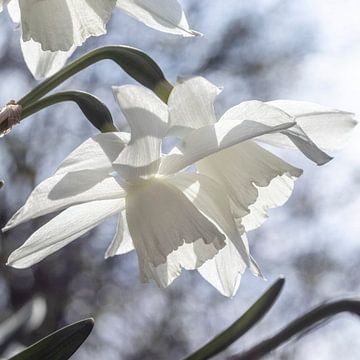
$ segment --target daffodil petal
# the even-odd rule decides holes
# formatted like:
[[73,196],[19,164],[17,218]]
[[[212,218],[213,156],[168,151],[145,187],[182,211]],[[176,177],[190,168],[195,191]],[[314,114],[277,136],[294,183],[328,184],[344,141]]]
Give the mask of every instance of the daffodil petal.
[[[171,274],[170,278],[179,274],[182,268],[188,268],[190,262],[194,268],[199,266],[206,260],[225,245],[225,237],[211,221],[202,214],[180,190],[163,180],[145,180],[129,189],[126,201],[126,217],[129,229],[138,257],[142,281],[148,281],[156,275],[156,268],[162,273],[162,268],[158,265],[167,264],[169,255],[171,260]],[[202,245],[210,245],[205,253],[196,253],[190,258],[180,256],[181,251],[187,252]],[[179,253],[174,253],[185,244],[190,244],[181,249]],[[193,244],[200,239],[196,246]],[[161,286],[167,282],[162,283],[158,282]],[[169,264],[164,266],[168,268]]]
[[[357,122],[354,118],[354,114],[338,110],[331,109],[314,103],[290,100],[277,100],[266,103],[281,110],[295,118],[296,122],[301,128],[321,149],[330,151],[339,149],[343,147],[348,139]],[[278,146],[291,147],[295,147],[289,140],[284,137],[273,135],[266,141]]]
[[236,294],[240,284],[241,276],[246,270],[247,266],[232,242],[227,240],[226,246],[222,249],[211,259],[205,262],[198,270],[202,277],[218,290],[223,296],[232,297]]
[[170,183],[182,192],[196,207],[200,211],[208,218],[212,220],[219,228],[234,244],[237,250],[240,254],[245,264],[250,265],[249,251],[245,244],[242,242],[241,235],[244,231],[244,229],[238,229],[234,220],[231,210],[229,200],[227,194],[219,184],[209,177],[200,174],[192,173],[180,173],[167,179],[167,182]]
[[126,179],[131,179],[151,175],[157,172],[160,160],[162,138],[166,135],[168,124],[168,117],[167,106],[156,96],[149,90],[139,86],[128,85],[114,88],[113,90],[123,113],[128,122],[131,129],[131,139],[129,143],[114,162],[114,167],[121,176]]
[[264,124],[254,121],[224,121],[218,122],[213,125],[208,125],[193,131],[187,136],[183,140],[181,144],[181,153],[176,149],[163,158],[158,173],[166,175],[175,173],[187,167],[204,158],[229,147],[260,136],[265,134],[282,131],[291,127],[296,123],[290,122],[274,126]]
[[112,162],[119,156],[120,152],[124,149],[125,145],[130,139],[130,134],[126,133],[116,132],[114,133],[107,133],[99,134],[85,141],[78,147],[61,163],[56,172],[57,175],[80,171],[89,169],[102,171],[107,174],[113,171]]
[[230,198],[232,209],[239,225],[245,227],[246,231],[253,230],[262,224],[267,218],[267,209],[283,205],[291,195],[293,188],[295,179],[302,174],[302,170],[295,168],[281,159],[267,151],[252,141],[247,141],[210,156],[198,162],[197,165],[198,172],[207,176],[215,180],[226,192]]
[[191,243],[186,243],[180,246],[168,255],[165,263],[155,266],[151,263],[145,263],[141,276],[141,280],[148,283],[150,279],[155,281],[159,287],[164,288],[170,285],[181,273],[182,269],[189,270],[194,270],[198,268],[215,256],[219,251],[218,247],[214,243],[206,244],[203,239],[199,239]]
[[48,50],[46,51],[42,50],[40,43],[31,40],[24,42],[21,38],[21,46],[25,62],[27,66],[33,75],[38,80],[52,75],[59,70],[64,66],[67,60],[72,54],[76,48],[75,46],[71,47],[68,51],[57,51],[53,52]]
[[19,1],[17,0],[12,0],[8,1],[4,0],[6,1],[2,3],[6,5],[7,5],[7,9],[10,16],[13,22],[17,24],[17,25],[20,24],[21,18],[19,3]]
[[16,268],[25,268],[37,263],[49,255],[57,251],[98,225],[106,219],[119,212],[124,208],[125,202],[123,199],[117,199],[113,200],[107,200],[95,201],[73,206],[65,210],[53,219],[39,229],[19,248],[12,253],[9,258],[7,264]]
[[221,90],[203,77],[192,77],[188,78],[179,78],[170,95],[168,102],[170,127],[168,134],[182,137],[187,134],[192,130],[197,129],[204,126],[213,124],[217,121],[215,113],[214,104],[215,99]]
[[[220,122],[225,121],[253,120],[269,126],[277,125],[291,121],[297,122],[297,119],[284,111],[278,108],[262,102],[254,100],[255,101],[250,101],[244,102],[228,110],[220,120]],[[324,164],[331,160],[332,158],[318,147],[309,137],[298,124],[290,128],[276,134],[276,138],[287,137],[304,155],[317,164],[320,165]],[[266,141],[272,138],[266,135],[259,140]]]
[[191,30],[188,23],[183,10],[181,6],[177,0],[117,0],[117,7],[121,8],[125,12],[139,21],[152,28],[165,32],[185,36],[189,36],[202,35],[194,30]]
[[61,1],[55,0],[19,0],[21,12],[21,16],[22,36],[24,41],[33,40],[41,44],[42,50],[59,51],[69,51],[74,45],[79,47],[89,36],[98,36],[106,33],[106,25],[116,4],[116,0],[65,0]]
[[134,250],[134,246],[128,228],[124,212],[120,213],[117,224],[117,229],[114,237],[111,243],[107,249],[105,255],[106,259],[110,257],[127,253]]
[[47,179],[38,185],[29,196],[24,206],[17,211],[2,230],[6,231],[20,224],[32,219],[57,211],[62,210],[67,207],[84,202],[125,197],[125,190],[120,186],[114,177],[110,176],[104,176],[104,173],[91,170],[84,170],[66,174],[56,175]]

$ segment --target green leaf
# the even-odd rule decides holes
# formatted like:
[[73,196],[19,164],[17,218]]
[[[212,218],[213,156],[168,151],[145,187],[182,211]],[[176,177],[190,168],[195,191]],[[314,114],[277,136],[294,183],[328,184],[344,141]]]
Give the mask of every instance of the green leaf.
[[22,119],[23,119],[49,106],[66,101],[72,101],[76,103],[90,122],[98,129],[103,132],[116,131],[118,129],[114,126],[112,116],[106,105],[99,99],[90,93],[79,91],[67,91],[63,92],[60,92],[41,99],[32,104],[23,110]]
[[29,347],[22,352],[9,359],[10,360],[66,360],[70,358],[87,338],[92,330],[94,325],[93,319],[86,319],[65,327],[53,333]]
[[18,102],[24,109],[45,95],[59,85],[80,71],[99,61],[106,59],[112,60],[120,66],[124,71],[141,84],[155,92],[156,95],[166,102],[172,89],[172,85],[167,81],[161,69],[152,58],[140,50],[126,46],[106,46],[94,50],[88,53],[69,64],[59,71],[41,83],[20,100]]
[[4,180],[0,180],[0,189],[5,186],[5,184]]
[[211,358],[227,348],[234,342],[247,332],[251,328],[269,311],[277,299],[284,285],[285,280],[282,276],[236,321],[228,328],[204,346],[194,353],[186,358],[185,360],[203,360]]

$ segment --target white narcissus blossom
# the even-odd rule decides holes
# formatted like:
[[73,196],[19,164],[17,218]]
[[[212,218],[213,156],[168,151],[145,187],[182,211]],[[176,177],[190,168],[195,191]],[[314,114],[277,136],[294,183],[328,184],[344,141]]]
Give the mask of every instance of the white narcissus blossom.
[[[229,196],[233,214],[239,226],[244,226],[246,231],[254,229],[261,225],[267,217],[267,209],[283,205],[292,193],[295,179],[301,175],[301,170],[295,168],[261,147],[253,141],[249,141],[207,157],[196,163],[198,172],[214,179],[225,189]],[[275,146],[297,148],[318,165],[326,164],[332,158],[323,151],[339,149],[344,145],[356,123],[352,113],[331,109],[312,103],[289,100],[279,100],[265,103],[260,101],[246,101],[228,110],[217,123],[218,126],[225,123],[251,120],[269,126],[274,126],[293,121],[297,124],[289,129],[265,135],[257,139]],[[191,157],[198,147],[207,146],[201,142],[210,142],[212,137],[210,129],[208,136],[203,138],[204,126],[210,128],[216,121],[214,100],[221,90],[200,76],[186,79],[180,79],[171,94],[168,102],[169,106],[171,134],[182,138],[182,150],[177,148],[164,159],[171,171],[175,171],[182,160],[177,153],[182,153]]]
[[[192,36],[200,34],[190,29],[182,8],[177,0],[61,0],[9,0],[7,6],[12,20],[20,25],[22,35],[21,45],[25,60],[29,68],[36,78],[40,78],[51,75],[63,66],[67,58],[72,54],[76,47],[82,45],[90,36],[99,36],[106,33],[106,26],[115,8],[118,8],[150,27],[164,32],[186,36]],[[0,1],[0,12],[5,3]]]
[[[286,138],[301,138],[302,150],[317,159],[322,152],[310,139],[312,129],[307,127],[307,136],[301,128],[302,123],[296,123],[296,117],[279,110],[273,118],[273,105],[256,102],[260,114],[248,111],[255,108],[251,102],[231,109],[217,122],[212,104],[219,90],[203,78],[190,78],[177,83],[166,106],[148,90],[133,85],[114,88],[122,110],[131,127],[131,135],[124,133],[100,134],[86,141],[63,162],[55,175],[41,183],[32,193],[26,203],[12,218],[3,230],[7,230],[26,221],[59,210],[65,210],[38,230],[18,249],[11,253],[8,264],[20,268],[30,266],[74,240],[114,214],[119,216],[117,232],[106,253],[107,257],[124,253],[136,248],[142,281],[153,279],[161,286],[167,286],[178,276],[182,268],[195,269],[224,295],[233,296],[238,288],[241,275],[247,266],[256,274],[260,273],[250,254],[244,231],[258,227],[264,219],[268,208],[282,205],[290,196],[294,181],[302,172],[251,141],[256,138],[279,142]],[[353,127],[354,121],[349,114],[327,111],[335,127],[344,135]],[[161,154],[162,141],[166,135],[179,136],[182,141],[168,154]],[[324,111],[313,116],[323,122]],[[269,106],[269,113],[263,112],[263,106]],[[273,134],[281,134],[278,138],[267,138]],[[313,133],[321,137],[319,129]],[[329,131],[327,125],[323,132]]]

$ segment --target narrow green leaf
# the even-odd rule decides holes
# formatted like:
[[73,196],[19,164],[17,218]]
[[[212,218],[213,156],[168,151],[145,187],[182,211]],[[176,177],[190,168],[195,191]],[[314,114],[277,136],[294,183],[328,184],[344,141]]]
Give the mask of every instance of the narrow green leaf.
[[87,338],[92,330],[94,325],[93,319],[86,319],[65,327],[53,333],[29,347],[22,352],[9,359],[10,360],[66,360],[70,358]]
[[112,60],[120,66],[124,71],[141,84],[154,91],[156,95],[166,102],[172,89],[171,85],[166,79],[161,69],[152,58],[140,50],[126,46],[106,46],[94,50],[88,53],[69,64],[59,71],[41,83],[20,100],[17,103],[24,108],[29,106],[34,102],[38,100],[59,85],[80,71],[99,61],[106,59]]
[[284,285],[285,280],[282,276],[244,313],[236,322],[235,322],[228,328],[204,346],[194,353],[186,358],[185,360],[205,360],[214,356],[223,351],[242,336],[260,320],[271,308],[277,299]]
[[103,132],[118,131],[113,123],[112,116],[106,105],[99,99],[90,93],[79,91],[64,91],[66,92],[61,92],[42,98],[24,109],[22,113],[22,119],[23,119],[49,106],[66,101],[72,101],[76,103],[90,122],[98,129]]

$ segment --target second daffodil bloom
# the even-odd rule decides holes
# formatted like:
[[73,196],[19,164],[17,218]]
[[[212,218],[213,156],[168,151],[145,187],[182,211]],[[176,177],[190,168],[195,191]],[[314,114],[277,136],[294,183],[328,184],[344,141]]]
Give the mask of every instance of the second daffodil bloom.
[[[294,181],[302,172],[260,147],[252,140],[261,139],[283,145],[289,145],[289,138],[309,157],[323,163],[330,158],[307,137],[304,128],[325,145],[325,133],[336,129],[338,135],[344,135],[355,125],[352,116],[347,113],[326,110],[309,104],[287,103],[264,104],[259,102],[244,103],[227,111],[220,120],[216,121],[213,104],[219,89],[202,78],[190,78],[177,83],[170,97],[168,107],[147,89],[135,86],[124,86],[113,89],[131,129],[131,134],[123,133],[100,134],[86,141],[64,161],[54,175],[40,184],[32,193],[26,203],[12,218],[3,230],[7,230],[23,222],[55,211],[64,210],[32,235],[22,246],[10,255],[7,264],[19,268],[31,266],[87,232],[109,217],[117,214],[119,218],[116,234],[106,253],[106,257],[125,253],[136,248],[142,281],[153,279],[161,286],[168,286],[180,273],[182,268],[195,269],[224,295],[233,296],[237,291],[241,275],[248,266],[256,276],[261,273],[250,255],[245,232],[258,226],[264,219],[267,209],[283,204],[291,193]],[[167,135],[180,137],[181,141],[169,154],[161,154],[162,142]],[[280,110],[286,104],[295,115]],[[304,119],[312,116],[310,125]],[[325,114],[329,122],[325,123]]]
[[181,5],[177,0],[158,0],[154,1],[144,0],[25,0],[11,0],[9,1],[0,1],[0,12],[6,3],[12,20],[20,25],[22,36],[21,45],[26,63],[36,78],[48,76],[52,74],[63,66],[67,58],[72,54],[76,47],[82,45],[88,37],[106,34],[106,26],[115,8],[118,8],[150,27],[164,32],[186,36],[192,36],[200,34],[190,29]]

